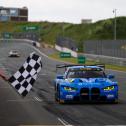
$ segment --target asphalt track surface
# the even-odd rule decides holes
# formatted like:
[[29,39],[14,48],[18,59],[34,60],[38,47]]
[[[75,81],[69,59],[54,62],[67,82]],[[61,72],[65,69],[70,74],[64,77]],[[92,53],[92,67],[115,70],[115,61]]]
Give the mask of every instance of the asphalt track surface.
[[[12,75],[24,62],[26,58],[30,53],[34,51],[40,55],[42,57],[43,67],[36,82],[32,91],[24,98],[20,97],[12,87],[6,82],[1,79],[0,80],[0,126],[12,126],[43,125],[58,125],[91,126],[114,125],[126,125],[126,73],[124,72],[112,71],[107,71],[115,74],[117,79],[119,83],[119,103],[117,104],[94,103],[78,104],[69,104],[61,105],[55,102],[54,97],[54,90],[53,81],[56,75],[55,69],[55,65],[59,62],[52,60],[44,56],[30,45],[26,43],[9,42],[1,43],[0,41],[0,70],[4,72],[8,77]],[[21,53],[21,57],[19,58],[9,58],[8,56],[8,52],[12,49],[17,49]]]

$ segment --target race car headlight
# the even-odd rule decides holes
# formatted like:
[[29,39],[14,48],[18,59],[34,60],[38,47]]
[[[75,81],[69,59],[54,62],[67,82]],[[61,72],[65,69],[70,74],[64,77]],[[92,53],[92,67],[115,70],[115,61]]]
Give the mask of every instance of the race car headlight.
[[107,86],[109,87],[105,87],[104,90],[105,91],[110,91],[115,89],[115,87],[113,86]]
[[69,91],[77,91],[77,88],[69,87],[65,86],[64,89],[64,90]]

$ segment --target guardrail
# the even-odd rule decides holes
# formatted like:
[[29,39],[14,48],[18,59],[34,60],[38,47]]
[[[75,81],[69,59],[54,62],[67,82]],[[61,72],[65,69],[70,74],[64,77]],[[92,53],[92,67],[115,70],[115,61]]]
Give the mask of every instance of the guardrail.
[[108,64],[112,64],[122,66],[126,66],[126,58],[120,58],[108,56],[100,55],[87,54],[83,54],[87,59],[92,60],[99,62],[100,62]]

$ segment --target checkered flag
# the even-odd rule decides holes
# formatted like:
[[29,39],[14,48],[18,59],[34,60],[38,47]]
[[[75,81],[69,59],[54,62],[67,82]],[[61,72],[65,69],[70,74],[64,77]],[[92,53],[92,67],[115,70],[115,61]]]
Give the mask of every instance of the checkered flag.
[[31,53],[30,55],[25,62],[21,68],[12,76],[8,79],[8,80],[11,84],[17,91],[20,95],[25,96],[26,96],[31,89],[33,85],[36,80],[37,76],[40,71],[42,67],[41,57],[36,54],[35,53],[35,52]]

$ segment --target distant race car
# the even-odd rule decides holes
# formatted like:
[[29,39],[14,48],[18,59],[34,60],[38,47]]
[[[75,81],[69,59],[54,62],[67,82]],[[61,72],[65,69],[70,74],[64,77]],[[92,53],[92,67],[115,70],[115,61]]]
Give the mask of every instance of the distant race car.
[[59,102],[60,103],[64,103],[68,101],[72,101],[87,102],[88,101],[92,102],[96,101],[100,102],[101,101],[105,102],[118,103],[118,84],[116,81],[112,80],[114,77],[114,75],[110,74],[106,75],[104,71],[105,69],[105,65],[65,65],[57,65],[56,68],[66,68],[65,73],[62,75],[57,75],[57,76],[55,80],[55,100]]
[[9,53],[9,57],[20,57],[19,52],[16,50],[11,50]]

